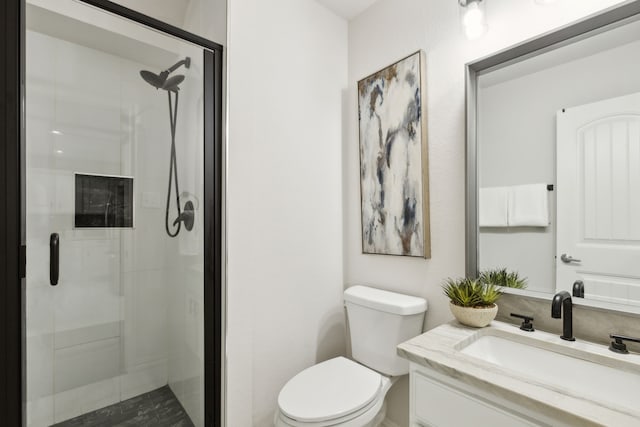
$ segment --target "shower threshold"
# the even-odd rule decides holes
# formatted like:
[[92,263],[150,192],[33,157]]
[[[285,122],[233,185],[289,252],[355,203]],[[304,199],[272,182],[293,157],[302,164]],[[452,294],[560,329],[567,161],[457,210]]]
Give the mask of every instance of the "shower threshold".
[[52,427],[144,427],[194,427],[193,423],[168,385],[163,387],[135,397],[53,425]]

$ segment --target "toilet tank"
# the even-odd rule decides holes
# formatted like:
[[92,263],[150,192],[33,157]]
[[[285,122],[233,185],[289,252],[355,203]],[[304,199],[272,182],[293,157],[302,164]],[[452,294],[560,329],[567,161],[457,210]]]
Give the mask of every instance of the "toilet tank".
[[408,361],[397,356],[396,346],[401,343],[420,334],[422,329],[427,303],[425,299],[358,285],[348,288],[344,293],[344,298],[349,327],[353,359],[381,373],[391,376],[403,375],[409,373],[409,365]]

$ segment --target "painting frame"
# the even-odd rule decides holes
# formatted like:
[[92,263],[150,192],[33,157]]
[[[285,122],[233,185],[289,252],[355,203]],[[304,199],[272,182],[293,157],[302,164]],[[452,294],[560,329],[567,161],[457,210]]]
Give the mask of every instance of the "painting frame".
[[406,256],[430,259],[431,254],[428,147],[426,81],[426,55],[423,50],[419,50],[357,81],[360,173],[360,195],[362,254]]

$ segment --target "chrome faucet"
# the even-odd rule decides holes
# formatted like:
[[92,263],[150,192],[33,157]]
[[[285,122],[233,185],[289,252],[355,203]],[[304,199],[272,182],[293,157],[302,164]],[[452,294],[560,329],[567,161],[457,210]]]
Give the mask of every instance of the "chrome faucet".
[[560,337],[564,340],[571,341],[575,341],[572,329],[572,302],[571,295],[566,291],[560,291],[554,295],[551,307],[551,316],[556,319],[563,318],[563,332]]

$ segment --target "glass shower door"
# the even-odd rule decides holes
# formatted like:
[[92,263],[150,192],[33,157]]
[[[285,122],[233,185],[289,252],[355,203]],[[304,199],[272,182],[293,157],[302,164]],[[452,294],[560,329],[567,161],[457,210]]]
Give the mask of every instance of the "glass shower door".
[[27,5],[26,94],[27,269],[26,288],[26,371],[27,425],[35,427],[57,425],[204,425],[204,354],[203,335],[204,234],[203,215],[204,186],[203,49],[75,2],[35,2]]

